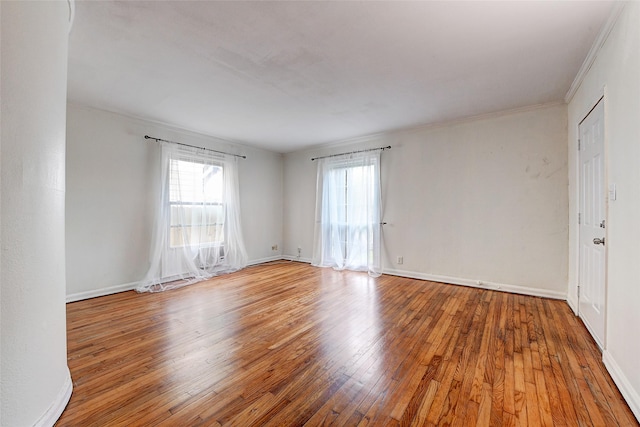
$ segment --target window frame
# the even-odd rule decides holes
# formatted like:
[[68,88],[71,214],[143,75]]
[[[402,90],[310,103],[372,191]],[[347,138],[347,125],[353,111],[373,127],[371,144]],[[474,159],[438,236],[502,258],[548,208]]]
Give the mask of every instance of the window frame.
[[[168,198],[168,217],[166,222],[167,232],[167,241],[166,245],[168,250],[177,250],[182,248],[195,247],[220,247],[222,255],[225,242],[226,234],[225,230],[226,226],[226,217],[225,208],[226,202],[224,198],[224,166],[223,162],[207,161],[190,156],[180,155],[169,159],[168,187],[169,191]],[[219,201],[187,201],[173,200],[172,194],[173,186],[172,187],[173,162],[183,162],[205,166],[211,166],[219,168],[219,172],[222,176],[222,195]],[[180,207],[183,206],[200,206],[204,208],[211,206],[220,206],[222,210],[222,222],[202,224],[174,224],[173,207]],[[220,225],[223,227],[222,234],[222,240],[202,243],[196,245],[192,245],[184,242],[181,244],[174,244],[172,230],[179,228],[204,227],[214,226]]]
[[[372,163],[364,165],[360,164],[352,164],[349,160],[342,163],[338,163],[328,169],[328,174],[344,174],[344,185],[340,185],[339,189],[344,188],[344,198],[339,206],[338,206],[342,212],[343,216],[343,220],[338,219],[334,222],[330,221],[326,225],[331,228],[338,227],[344,231],[339,234],[345,238],[337,242],[331,242],[330,244],[339,244],[342,248],[343,261],[350,259],[350,253],[353,249],[349,243],[347,236],[347,230],[356,227],[367,231],[370,235],[367,223],[359,224],[349,221],[349,210],[354,204],[349,201],[350,197],[349,175],[356,169],[363,169],[362,175],[374,180],[376,164]],[[371,250],[367,247],[365,253],[358,254],[368,260],[372,255],[370,254]],[[326,186],[331,180],[331,179],[323,181]],[[370,184],[373,186],[373,182]]]

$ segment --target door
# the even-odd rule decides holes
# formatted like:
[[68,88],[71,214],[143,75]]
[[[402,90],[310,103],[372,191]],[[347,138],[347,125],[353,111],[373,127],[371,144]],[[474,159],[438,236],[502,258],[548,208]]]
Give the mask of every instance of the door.
[[604,133],[604,102],[602,98],[579,125],[580,202],[579,247],[579,314],[599,346],[603,348],[605,336],[605,269],[606,265],[605,248],[605,220]]

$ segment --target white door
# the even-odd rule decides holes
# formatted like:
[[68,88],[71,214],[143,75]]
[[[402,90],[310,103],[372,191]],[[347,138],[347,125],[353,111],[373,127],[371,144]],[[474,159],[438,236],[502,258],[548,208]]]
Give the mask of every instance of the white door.
[[604,103],[602,98],[579,125],[580,200],[579,249],[579,314],[599,346],[603,348],[605,332],[605,221],[604,133]]

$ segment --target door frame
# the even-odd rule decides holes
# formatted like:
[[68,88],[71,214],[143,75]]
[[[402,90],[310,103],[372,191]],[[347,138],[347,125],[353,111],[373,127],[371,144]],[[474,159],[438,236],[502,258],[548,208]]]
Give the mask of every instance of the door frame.
[[[577,215],[581,214],[580,210],[582,199],[580,193],[582,182],[582,177],[580,163],[580,152],[577,148],[579,143],[580,135],[580,125],[595,108],[599,102],[603,102],[603,114],[604,132],[603,147],[604,169],[604,176],[603,189],[605,190],[604,201],[604,213],[606,224],[604,229],[605,239],[608,243],[608,230],[610,225],[609,216],[609,196],[608,192],[609,186],[608,149],[608,145],[607,95],[607,89],[605,85],[602,89],[599,95],[580,117],[579,121],[575,124],[576,132],[575,160],[576,168],[576,209]],[[582,319],[580,311],[580,297],[581,279],[580,268],[581,264],[580,249],[580,224],[575,217],[576,230],[575,237],[573,244],[576,256],[575,271],[577,297],[575,301],[574,314]],[[603,352],[606,348],[607,338],[608,296],[608,252],[609,245],[604,245],[604,309],[605,313],[604,320],[604,335],[602,338],[602,344],[598,342],[584,322],[583,323],[596,343]]]

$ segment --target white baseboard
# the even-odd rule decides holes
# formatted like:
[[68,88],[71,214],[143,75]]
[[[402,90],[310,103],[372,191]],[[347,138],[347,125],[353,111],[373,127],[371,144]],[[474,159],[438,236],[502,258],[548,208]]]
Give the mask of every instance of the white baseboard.
[[66,303],[73,302],[108,295],[126,291],[133,290],[139,285],[139,282],[131,282],[133,283],[128,283],[114,286],[87,291],[69,294],[66,297]]
[[[479,282],[475,280],[430,274],[410,271],[391,269],[385,269],[382,273],[397,276],[450,284],[474,287],[484,289],[501,291],[519,294],[557,299],[567,300],[567,294],[560,292],[534,288],[484,281]],[[133,282],[120,285],[88,291],[71,294],[67,295],[66,302],[72,302],[136,289],[138,282]],[[296,261],[306,263],[311,263],[311,259],[288,255],[274,255],[276,256],[262,258],[249,261],[247,265],[254,265],[281,260]]]
[[283,255],[281,258],[281,259],[290,261],[294,261],[306,263],[311,263],[311,258],[306,258],[289,255]]
[[42,416],[38,419],[34,425],[34,427],[49,427],[54,426],[69,402],[73,388],[70,372],[67,367],[67,374],[62,387],[60,390],[56,399]]
[[[531,296],[535,296],[563,300],[567,300],[567,294],[561,292],[541,289],[486,281],[478,281],[470,279],[466,279],[448,276],[443,276],[417,272],[393,269],[384,269],[383,274],[437,282],[441,283],[467,286],[484,289],[501,291]],[[298,261],[307,263],[311,263],[311,258],[298,258],[297,256],[283,255],[281,259],[292,261]]]
[[629,381],[611,355],[607,350],[603,350],[603,360],[604,364],[615,383],[638,421],[640,422],[640,395],[637,390],[635,390]]
[[269,262],[281,260],[283,259],[283,255],[274,255],[276,256],[267,257],[248,261],[247,265],[250,266]]
[[568,295],[566,301],[570,308],[577,317],[578,314],[578,306],[577,302]]
[[469,279],[423,273],[392,269],[387,269],[382,272],[386,274],[449,284],[460,285],[490,290],[500,291],[518,294],[541,297],[556,299],[566,300],[567,294],[561,292],[535,288],[485,281],[480,281]]
[[[69,294],[66,297],[66,302],[68,303],[113,294],[133,290],[139,285],[139,282],[132,282],[119,285],[87,291]],[[249,261],[247,265],[254,265],[283,259],[282,255],[275,255],[277,256],[268,257]]]

